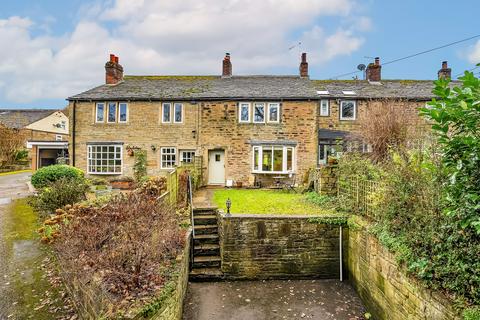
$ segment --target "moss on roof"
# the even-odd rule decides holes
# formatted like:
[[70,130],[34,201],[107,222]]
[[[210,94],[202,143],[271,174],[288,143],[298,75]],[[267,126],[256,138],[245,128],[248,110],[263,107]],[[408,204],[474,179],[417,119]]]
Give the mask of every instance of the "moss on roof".
[[158,75],[144,76],[126,75],[125,77],[124,75],[124,80],[171,80],[188,81],[209,80],[213,80],[219,78],[218,76],[190,76],[168,75]]

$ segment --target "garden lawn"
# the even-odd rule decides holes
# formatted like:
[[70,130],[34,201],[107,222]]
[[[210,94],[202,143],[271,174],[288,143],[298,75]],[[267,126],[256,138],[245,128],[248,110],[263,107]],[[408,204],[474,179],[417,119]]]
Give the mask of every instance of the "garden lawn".
[[214,191],[213,200],[216,205],[221,209],[226,212],[226,201],[229,197],[231,201],[231,208],[230,212],[233,214],[257,214],[286,215],[290,214],[305,215],[311,215],[326,214],[331,215],[337,213],[332,208],[324,208],[307,200],[307,196],[304,194],[285,192],[287,191],[268,190],[248,189],[221,189]]

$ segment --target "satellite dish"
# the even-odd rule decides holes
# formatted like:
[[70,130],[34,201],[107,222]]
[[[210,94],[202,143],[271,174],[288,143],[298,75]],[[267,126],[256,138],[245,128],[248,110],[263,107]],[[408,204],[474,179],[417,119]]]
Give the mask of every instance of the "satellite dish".
[[357,67],[358,70],[362,71],[366,69],[366,65],[364,64],[359,64]]

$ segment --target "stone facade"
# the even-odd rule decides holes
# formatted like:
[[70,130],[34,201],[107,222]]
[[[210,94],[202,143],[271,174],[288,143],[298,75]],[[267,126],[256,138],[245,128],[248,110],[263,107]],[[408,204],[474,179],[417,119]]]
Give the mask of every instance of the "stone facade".
[[450,302],[441,294],[422,287],[420,283],[406,276],[406,271],[396,263],[395,256],[379,243],[379,242],[361,223],[349,228],[348,245],[346,263],[348,267],[349,278],[364,303],[374,319],[385,320],[402,320],[406,319],[417,320],[442,320],[459,319]]
[[[244,186],[259,182],[264,186],[274,183],[276,174],[265,174],[253,173],[253,144],[260,142],[271,142],[275,144],[290,143],[295,147],[294,156],[294,178],[296,184],[303,183],[309,170],[318,166],[318,142],[323,138],[318,136],[319,129],[327,129],[354,132],[359,131],[359,123],[368,117],[370,111],[385,102],[398,105],[398,112],[406,113],[412,120],[412,126],[419,123],[418,108],[424,106],[424,102],[406,101],[356,99],[356,121],[339,120],[339,104],[342,99],[329,99],[329,116],[320,116],[320,100],[278,101],[264,101],[280,103],[280,121],[276,123],[239,123],[239,102],[230,100],[220,101],[197,101],[183,102],[183,123],[161,123],[162,101],[132,101],[128,103],[128,119],[126,123],[95,123],[95,102],[75,102],[75,124],[70,126],[70,133],[75,135],[75,147],[71,144],[70,155],[75,157],[75,166],[87,171],[87,144],[94,142],[115,142],[123,144],[123,155],[122,176],[133,176],[134,157],[127,154],[127,146],[147,150],[147,170],[149,175],[163,174],[171,169],[161,169],[161,147],[176,147],[177,166],[180,162],[180,151],[185,150],[194,150],[197,156],[201,156],[203,167],[203,184],[208,184],[209,171],[209,150],[223,150],[225,154],[225,180],[231,180]],[[69,105],[70,119],[73,119],[73,101]],[[255,103],[251,99],[245,102]]]
[[221,214],[219,218],[219,227],[222,264],[222,271],[226,279],[266,279],[285,278],[289,279],[298,278],[339,278],[339,226],[330,224],[312,222],[311,216],[272,216],[250,215],[236,215],[228,217]]
[[[296,174],[303,179],[309,168],[315,167],[317,143],[315,122],[318,102],[283,102],[280,109],[281,119],[280,123],[251,124],[239,123],[237,102],[223,101],[219,102],[199,102],[193,103],[183,102],[184,118],[182,123],[165,124],[161,122],[161,102],[132,102],[128,104],[129,114],[127,123],[95,123],[95,102],[86,102],[76,103],[75,110],[76,123],[70,127],[75,129],[75,147],[72,140],[70,146],[70,155],[75,154],[75,166],[87,172],[87,143],[96,142],[123,142],[123,175],[133,176],[134,157],[127,154],[126,145],[147,150],[147,170],[150,175],[162,174],[170,170],[161,169],[160,160],[160,147],[176,147],[178,160],[180,150],[195,150],[198,157],[202,156],[204,184],[208,182],[208,151],[221,149],[225,151],[225,178],[248,185],[252,179],[252,140],[267,141],[278,141],[287,140],[296,142],[295,151]],[[258,179],[269,181],[271,174],[258,175]],[[71,120],[73,117],[73,108],[69,108]]]

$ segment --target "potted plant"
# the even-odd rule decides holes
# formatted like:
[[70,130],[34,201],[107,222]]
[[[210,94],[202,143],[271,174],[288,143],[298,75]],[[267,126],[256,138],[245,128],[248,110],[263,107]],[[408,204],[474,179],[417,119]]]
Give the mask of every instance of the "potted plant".
[[133,178],[131,177],[118,177],[120,178],[116,178],[112,179],[109,181],[112,188],[116,189],[125,190],[130,190],[134,188],[135,182]]

